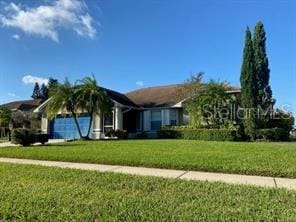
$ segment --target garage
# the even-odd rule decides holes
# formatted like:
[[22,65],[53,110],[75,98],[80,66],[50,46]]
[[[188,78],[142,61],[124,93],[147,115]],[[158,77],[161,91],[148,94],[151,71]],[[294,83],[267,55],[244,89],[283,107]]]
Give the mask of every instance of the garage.
[[[53,139],[80,139],[79,135],[74,119],[71,115],[58,115],[57,117],[53,119],[50,123],[50,137]],[[78,122],[83,136],[85,136],[87,133],[89,125],[90,117],[89,115],[80,115],[78,118]]]

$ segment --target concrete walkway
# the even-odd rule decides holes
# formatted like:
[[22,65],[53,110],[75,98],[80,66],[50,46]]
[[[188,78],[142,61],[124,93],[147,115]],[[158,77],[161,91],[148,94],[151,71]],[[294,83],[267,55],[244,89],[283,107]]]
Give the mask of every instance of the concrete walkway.
[[148,176],[154,176],[159,177],[179,179],[186,180],[205,181],[216,182],[222,182],[232,184],[254,185],[254,186],[274,188],[284,188],[292,190],[296,190],[296,179],[279,178],[271,177],[253,176],[233,174],[215,173],[192,171],[175,170],[165,169],[152,168],[138,167],[122,166],[112,165],[94,164],[80,163],[66,162],[54,161],[47,161],[26,159],[4,158],[0,158],[0,162],[5,163],[25,164],[34,165],[63,168],[76,169],[105,172],[121,173],[133,175]]

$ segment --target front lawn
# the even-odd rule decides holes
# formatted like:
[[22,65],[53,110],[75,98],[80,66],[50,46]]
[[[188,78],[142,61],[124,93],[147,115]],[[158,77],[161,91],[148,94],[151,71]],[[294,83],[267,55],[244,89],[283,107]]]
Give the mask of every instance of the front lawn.
[[20,147],[0,148],[0,157],[30,158],[33,159],[52,160],[78,162],[97,163],[153,167],[192,170],[258,175],[286,177],[296,178],[296,143],[255,143],[233,142],[215,142],[197,141],[175,140],[129,140],[125,141],[101,141],[75,142],[49,145],[49,146]]
[[75,170],[41,167],[24,165],[0,164],[0,221],[133,221],[254,221],[293,221],[296,217],[296,192],[284,190],[268,189],[246,186],[229,185],[221,183],[194,182],[156,178],[130,176],[121,174],[103,173]]

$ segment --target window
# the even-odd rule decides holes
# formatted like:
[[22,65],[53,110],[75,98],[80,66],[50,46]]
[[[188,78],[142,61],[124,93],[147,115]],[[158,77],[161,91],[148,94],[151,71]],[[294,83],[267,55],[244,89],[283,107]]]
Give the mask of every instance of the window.
[[173,126],[177,125],[177,117],[178,113],[176,109],[171,109],[170,112],[170,125]]
[[162,125],[161,116],[161,111],[159,110],[155,110],[157,111],[151,111],[151,130],[154,131],[160,130]]

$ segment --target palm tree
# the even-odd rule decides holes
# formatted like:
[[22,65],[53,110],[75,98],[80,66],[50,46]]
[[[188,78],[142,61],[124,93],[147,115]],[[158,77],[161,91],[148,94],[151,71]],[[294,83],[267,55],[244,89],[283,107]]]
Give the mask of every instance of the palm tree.
[[87,138],[89,138],[90,131],[92,123],[93,117],[96,114],[107,114],[111,113],[112,103],[107,93],[103,88],[99,87],[95,78],[93,74],[92,77],[86,77],[81,80],[77,80],[77,95],[78,103],[79,107],[83,107],[84,111],[86,111],[90,116],[90,118],[88,130],[86,137]]
[[226,92],[229,86],[226,82],[222,82],[210,80],[210,82],[200,86],[196,91],[194,96],[189,100],[186,106],[187,109],[190,114],[191,125],[198,128],[204,126],[212,128],[220,127],[227,123],[224,121],[229,121],[229,115],[230,111],[225,113],[225,111],[229,111],[231,104],[233,104],[234,100],[230,94]]
[[79,124],[77,118],[77,113],[76,113],[79,108],[79,105],[77,95],[77,90],[75,86],[74,86],[66,79],[64,83],[62,84],[58,84],[50,93],[51,99],[50,97],[49,103],[47,107],[47,112],[48,110],[49,117],[53,117],[57,115],[61,110],[63,111],[70,112],[72,115],[79,134],[80,138],[83,138]]

